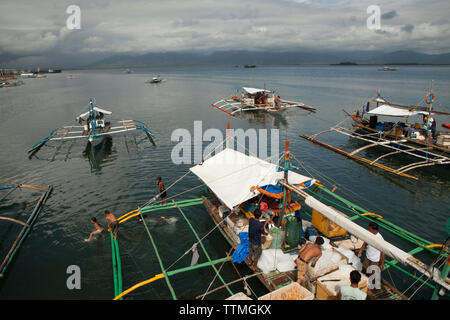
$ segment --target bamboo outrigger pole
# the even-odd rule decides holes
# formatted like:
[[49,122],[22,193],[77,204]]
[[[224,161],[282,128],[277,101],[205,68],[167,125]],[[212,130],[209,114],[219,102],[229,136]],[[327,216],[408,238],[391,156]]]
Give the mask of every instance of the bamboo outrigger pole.
[[404,173],[370,160],[347,152],[338,148],[334,147],[307,135],[304,134],[299,136],[319,145],[352,159],[360,161],[368,164],[372,166],[375,166],[386,171],[397,174],[401,176],[416,180],[418,180],[418,178],[414,176]]
[[11,247],[8,253],[5,257],[0,267],[0,278],[4,276],[7,268],[12,260],[19,249],[22,243],[30,231],[34,224],[41,210],[53,189],[51,185],[49,188],[47,188],[45,193],[43,193],[30,216],[26,223],[27,226],[24,225],[21,231]]

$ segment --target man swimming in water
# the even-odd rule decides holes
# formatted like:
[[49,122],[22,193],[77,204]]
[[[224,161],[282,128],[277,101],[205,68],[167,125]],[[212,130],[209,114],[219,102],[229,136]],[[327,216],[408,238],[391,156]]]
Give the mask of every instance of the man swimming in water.
[[95,231],[91,232],[89,238],[84,240],[85,242],[89,242],[92,238],[95,234],[96,235],[100,234],[103,230],[102,226],[98,223],[95,217],[93,217],[92,216],[91,221],[94,225],[96,229]]

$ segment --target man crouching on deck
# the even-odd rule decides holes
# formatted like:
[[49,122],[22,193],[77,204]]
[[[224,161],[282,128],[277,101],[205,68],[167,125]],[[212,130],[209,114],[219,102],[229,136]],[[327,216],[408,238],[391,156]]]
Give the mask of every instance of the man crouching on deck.
[[311,259],[315,258],[311,266],[314,268],[317,262],[322,255],[321,246],[324,242],[323,238],[318,236],[315,241],[315,243],[308,243],[299,250],[299,254],[296,260],[298,272],[298,277],[297,282],[302,285],[304,278],[307,273],[309,268],[308,263]]

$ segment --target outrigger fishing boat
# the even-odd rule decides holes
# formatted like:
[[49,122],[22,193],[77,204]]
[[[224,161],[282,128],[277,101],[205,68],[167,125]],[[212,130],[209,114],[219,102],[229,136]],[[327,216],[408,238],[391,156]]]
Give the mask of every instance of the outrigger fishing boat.
[[[154,204],[157,196],[142,206],[119,217],[119,225],[135,217],[139,218],[146,230],[161,268],[161,272],[123,291],[123,284],[118,241],[111,237],[114,283],[114,300],[119,300],[139,288],[161,279],[165,280],[173,299],[178,299],[170,281],[170,276],[210,266],[216,274],[206,292],[196,297],[198,299],[223,289],[228,291],[229,299],[249,300],[252,295],[261,300],[329,300],[336,299],[338,285],[349,285],[349,272],[361,269],[361,262],[355,254],[365,242],[393,259],[385,259],[384,274],[392,267],[415,279],[413,285],[419,281],[423,284],[407,298],[407,290],[401,292],[383,278],[378,286],[363,274],[360,284],[360,289],[368,292],[369,299],[410,299],[425,285],[434,289],[432,299],[437,299],[450,289],[450,284],[447,276],[450,269],[448,254],[449,238],[442,244],[436,244],[421,238],[387,221],[381,216],[356,205],[329,190],[316,179],[293,172],[295,158],[289,150],[287,142],[285,151],[280,159],[285,165],[279,165],[239,152],[227,147],[194,167],[170,186],[166,191],[192,171],[203,183],[205,194],[200,198],[176,201],[172,199],[165,204]],[[192,265],[171,270],[175,263],[166,268],[157,246],[145,221],[145,216],[161,210],[176,210],[185,219],[198,242],[188,245],[187,250],[177,261],[189,253],[193,253]],[[249,253],[248,231],[249,221],[262,200],[269,203],[268,214],[275,215],[274,223],[269,225],[269,235],[263,238],[262,254],[257,265],[260,270],[251,270],[249,275],[241,276],[235,264],[244,263],[251,267],[247,257]],[[322,249],[322,256],[302,283],[298,283],[295,260],[304,242],[312,241],[319,235],[326,239]],[[182,208],[204,204],[215,226],[204,237],[199,236]],[[215,229],[219,229],[230,246],[230,252],[223,258],[212,260],[206,249],[203,241]],[[376,236],[354,221],[359,220],[377,222],[383,234],[388,232],[416,247],[407,252]],[[239,278],[227,283],[219,273],[224,263],[231,263]],[[256,276],[270,292],[258,297],[247,281]],[[232,292],[230,285],[241,282],[248,294]],[[200,263],[196,245],[200,245],[207,261]],[[423,252],[429,253],[422,258],[430,260],[427,265],[416,257]],[[215,279],[223,284],[211,289]],[[422,276],[417,276],[411,272],[419,272]]]
[[[398,175],[414,179],[418,178],[405,172],[419,168],[429,166],[450,164],[450,133],[436,130],[436,120],[432,117],[441,116],[448,117],[450,113],[433,109],[433,104],[436,100],[432,83],[430,92],[426,96],[418,105],[402,105],[390,102],[381,96],[379,89],[377,95],[362,106],[352,114],[346,112],[347,116],[345,120],[327,130],[319,132],[311,136],[301,135],[301,137],[352,159],[360,161]],[[329,145],[316,139],[317,136],[329,132],[337,132],[351,137],[367,144],[351,152],[347,152]],[[380,164],[379,160],[398,154],[410,155],[421,160],[406,165],[396,169]],[[381,147],[390,151],[371,161],[355,154],[373,147]],[[401,118],[401,121],[378,121],[379,116],[391,119]],[[345,127],[340,124],[351,118],[351,127]],[[420,106],[424,101],[428,106]]]
[[242,90],[237,94],[218,101],[212,104],[212,107],[216,108],[232,116],[239,112],[252,111],[280,112],[288,109],[294,107],[300,108],[308,111],[315,112],[316,109],[301,102],[290,101],[281,99],[274,91],[263,89],[246,87],[242,87]]
[[80,126],[65,126],[59,127],[51,131],[49,135],[33,145],[27,153],[30,159],[34,155],[49,141],[56,141],[60,142],[82,140],[87,140],[93,149],[99,149],[106,138],[110,138],[115,135],[124,134],[138,130],[143,131],[150,142],[155,145],[153,133],[147,127],[143,122],[136,120],[122,120],[116,121],[114,126],[110,121],[105,121],[105,115],[111,115],[112,112],[101,108],[96,105],[95,99],[90,99],[88,111],[80,114],[76,119]]

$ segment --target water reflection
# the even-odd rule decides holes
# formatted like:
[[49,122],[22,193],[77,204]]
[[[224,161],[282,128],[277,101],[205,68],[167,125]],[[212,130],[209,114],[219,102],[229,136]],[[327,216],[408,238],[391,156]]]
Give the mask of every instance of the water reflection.
[[288,122],[286,119],[286,114],[279,112],[268,112],[260,111],[262,112],[254,111],[243,111],[236,114],[237,117],[247,120],[251,124],[261,124],[266,125],[268,124],[277,129],[284,128],[288,128]]
[[93,142],[89,141],[88,142],[84,151],[83,152],[83,156],[88,158],[91,168],[91,172],[99,172],[101,169],[101,165],[112,153],[112,144],[113,138],[109,135],[105,135],[94,141]]

